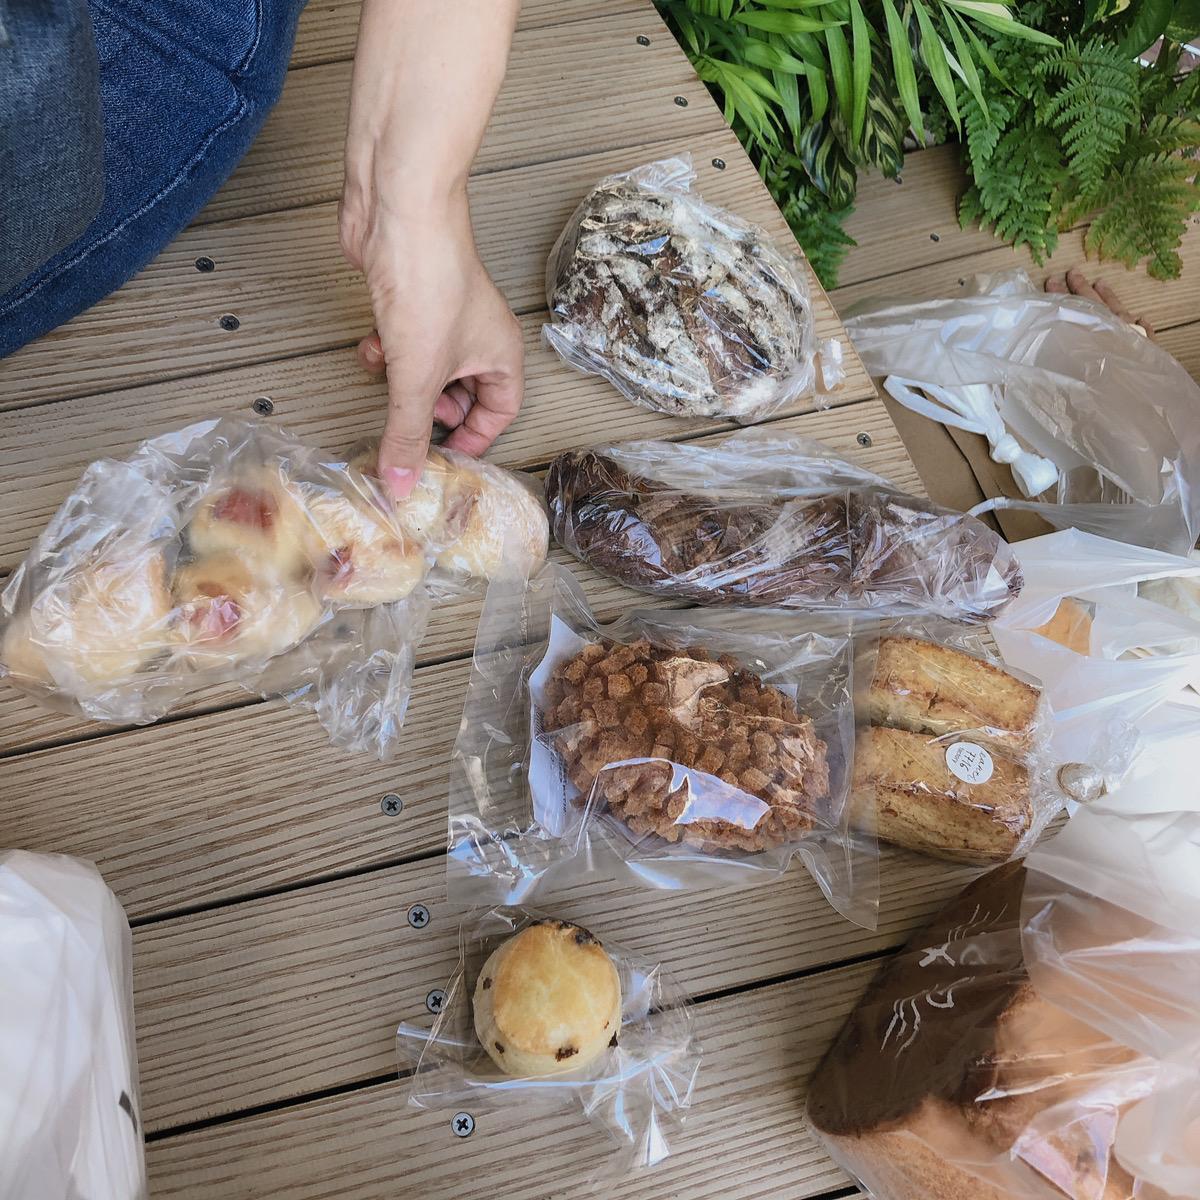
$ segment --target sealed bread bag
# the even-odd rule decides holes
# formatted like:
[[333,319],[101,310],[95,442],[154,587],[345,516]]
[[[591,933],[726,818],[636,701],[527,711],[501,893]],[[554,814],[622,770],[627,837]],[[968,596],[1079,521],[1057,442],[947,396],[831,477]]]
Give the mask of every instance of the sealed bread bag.
[[390,755],[407,705],[413,656],[430,602],[509,571],[523,573],[545,558],[548,528],[539,497],[519,476],[448,451],[432,451],[412,497],[396,505],[373,480],[374,448],[362,447],[347,460],[320,451],[268,425],[225,419],[197,424],[144,442],[126,459],[94,462],[48,524],[0,596],[0,671],[11,683],[49,706],[101,721],[142,724],[156,720],[204,686],[227,682],[278,693],[316,708],[336,745]]
[[672,1150],[671,1142],[690,1105],[702,1056],[684,991],[661,965],[571,921],[521,908],[503,907],[473,914],[460,925],[458,965],[444,989],[445,996],[431,1028],[402,1023],[397,1032],[398,1058],[413,1106],[466,1112],[515,1111],[532,1119],[540,1112],[580,1115],[606,1135],[607,1146],[586,1145],[572,1132],[572,1159],[595,1159],[592,1178],[600,1181],[661,1162]]
[[547,267],[547,299],[552,323],[544,327],[544,338],[572,367],[605,377],[634,403],[669,414],[753,421],[820,386],[830,391],[841,378],[841,346],[834,341],[817,345],[805,264],[794,244],[784,253],[763,230],[701,200],[691,191],[696,178],[689,156],[682,156],[606,177],[583,199],[554,246]]
[[899,491],[886,480],[852,463],[821,443],[765,428],[739,431],[716,446],[648,441],[604,445],[558,456],[547,475],[546,492],[554,537],[573,555],[621,583],[664,598],[708,606],[742,606],[894,616],[917,613],[976,623],[992,619],[1021,591],[1022,578],[1011,548],[982,522]]
[[839,912],[873,926],[877,904],[875,840],[869,826],[852,825],[848,793],[854,734],[852,638],[846,621],[788,628],[771,614],[640,609],[607,626],[597,623],[570,572],[551,565],[522,587],[504,582],[489,587],[451,773],[449,879],[451,895],[468,903],[521,902],[539,889],[567,885],[592,875],[665,888],[735,885],[774,878],[798,855]]
[[1070,823],[1021,862],[1009,863],[973,882],[881,969],[818,1067],[809,1087],[808,1117],[831,1153],[876,1200],[1118,1200],[1200,1196],[1200,1014],[1195,1001],[1200,984],[1200,817],[1193,777],[1200,711],[1170,705],[1146,723],[1143,754],[1119,789],[1081,809]]
[[0,1104],[0,1200],[57,1200],[74,1196],[91,1200],[144,1200],[148,1197],[134,1025],[131,936],[125,913],[92,864],[64,856],[0,850]]
[[1063,803],[1049,749],[1051,714],[1039,681],[1002,663],[975,628],[943,622],[886,623],[875,638],[863,639],[856,692],[857,728],[850,800],[856,812],[869,811],[879,839],[940,858],[981,865],[1004,862],[1027,851]]

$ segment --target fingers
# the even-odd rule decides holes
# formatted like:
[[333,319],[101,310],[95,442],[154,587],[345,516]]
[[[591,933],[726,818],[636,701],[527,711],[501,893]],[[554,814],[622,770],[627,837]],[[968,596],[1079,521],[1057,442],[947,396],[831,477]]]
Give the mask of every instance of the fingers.
[[462,422],[445,442],[446,447],[477,457],[482,455],[515,418],[520,407],[523,395],[523,375],[520,369],[513,373],[505,373],[494,376],[482,375],[477,377],[475,403],[469,407]]
[[381,342],[378,333],[374,331],[360,341],[357,348],[357,356],[361,366],[371,374],[381,374],[385,372],[386,365]]
[[1067,272],[1066,281],[1070,290],[1074,295],[1089,299],[1103,305],[1105,302],[1096,290],[1087,280],[1079,268],[1074,268]]
[[1069,289],[1064,275],[1053,275],[1046,278],[1044,288],[1047,293],[1058,294],[1069,294]]
[[1097,279],[1093,285],[1095,292],[1102,302],[1119,318],[1131,324],[1135,323],[1134,317],[1123,305],[1111,287],[1101,279]]
[[428,452],[435,404],[441,392],[440,383],[430,379],[408,377],[393,363],[388,367],[389,401],[387,417],[380,443],[378,461],[380,478],[395,500],[404,500],[411,493],[423,470]]
[[462,425],[475,401],[474,397],[462,381],[457,381],[448,385],[436,402],[434,410],[434,420],[448,429],[455,429]]

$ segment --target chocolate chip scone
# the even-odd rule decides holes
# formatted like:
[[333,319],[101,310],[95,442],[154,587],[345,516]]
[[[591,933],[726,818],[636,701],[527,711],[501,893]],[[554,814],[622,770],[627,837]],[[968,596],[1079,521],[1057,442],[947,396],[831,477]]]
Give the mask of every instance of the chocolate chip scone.
[[684,193],[651,190],[628,177],[603,181],[583,202],[563,236],[550,270],[548,303],[555,325],[548,334],[553,345],[579,366],[606,375],[629,399],[666,413],[751,419],[786,400],[802,386],[811,361],[812,320],[803,286],[786,260],[760,231]]
[[638,836],[654,834],[669,842],[686,842],[707,849],[761,851],[797,839],[824,818],[830,791],[826,744],[791,699],[724,654],[715,658],[703,648],[669,649],[643,639],[631,644],[591,644],[560,667],[547,684],[544,724],[564,762],[568,776],[584,797],[594,796]]

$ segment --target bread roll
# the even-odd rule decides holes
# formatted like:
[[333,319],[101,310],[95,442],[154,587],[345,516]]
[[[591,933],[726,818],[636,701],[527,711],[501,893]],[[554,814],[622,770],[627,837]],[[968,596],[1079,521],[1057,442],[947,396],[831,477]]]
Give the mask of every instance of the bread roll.
[[365,607],[397,601],[409,595],[425,576],[427,569],[425,541],[392,529],[390,517],[372,507],[367,498],[352,498],[330,490],[305,488],[304,509],[313,531],[311,555],[317,591],[326,599],[337,604]]
[[1090,652],[1090,640],[1093,615],[1084,604],[1068,596],[1060,601],[1051,619],[1032,631],[1081,655],[1087,656]]
[[597,939],[582,927],[560,921],[546,921],[529,926],[506,941],[489,956],[476,982],[474,994],[474,1026],[482,1047],[505,1075],[536,1078],[576,1070],[592,1063],[618,1038],[621,1018],[621,989],[616,967]]
[[307,583],[265,571],[261,565],[250,566],[233,552],[209,556],[181,567],[174,576],[173,587],[177,608],[175,629],[184,657],[197,666],[209,667],[226,662],[269,658],[298,644],[316,628],[323,611]]
[[199,558],[230,552],[281,576],[301,573],[308,564],[309,526],[297,497],[283,482],[279,471],[264,467],[240,471],[234,477],[220,481],[203,497],[186,529],[188,545],[194,557]]
[[12,622],[4,634],[3,663],[15,681],[61,688],[71,693],[118,685],[131,679],[155,654],[169,645],[171,602],[162,553],[148,547],[129,560],[101,561],[66,571],[37,594],[30,613]]
[[[1015,853],[1032,826],[1034,817],[1029,775],[1026,768],[969,742],[932,741],[927,735],[886,727],[874,727],[860,731],[856,740],[851,797],[852,813],[865,814],[874,805],[877,836],[883,840],[949,860],[983,865],[1004,862]],[[947,760],[955,745],[970,749],[975,758],[985,755],[987,779],[969,783],[952,770]],[[869,827],[869,818],[856,818]]]

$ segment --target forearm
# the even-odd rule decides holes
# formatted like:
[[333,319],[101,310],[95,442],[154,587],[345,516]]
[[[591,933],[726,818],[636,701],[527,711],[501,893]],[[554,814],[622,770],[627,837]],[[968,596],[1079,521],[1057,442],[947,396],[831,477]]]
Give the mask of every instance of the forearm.
[[372,206],[435,207],[465,196],[466,181],[503,78],[520,0],[364,0],[354,72],[346,160],[347,202]]

